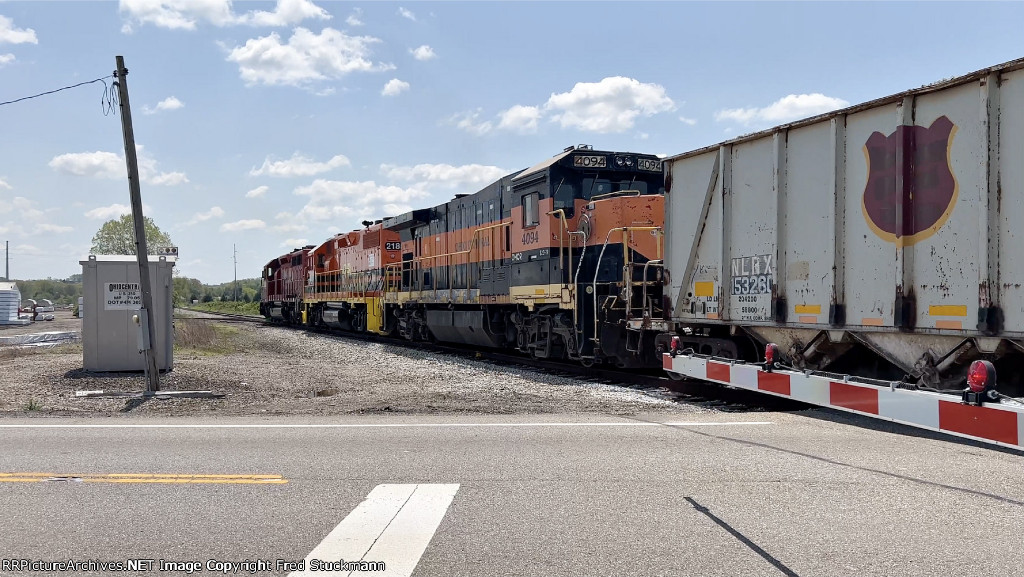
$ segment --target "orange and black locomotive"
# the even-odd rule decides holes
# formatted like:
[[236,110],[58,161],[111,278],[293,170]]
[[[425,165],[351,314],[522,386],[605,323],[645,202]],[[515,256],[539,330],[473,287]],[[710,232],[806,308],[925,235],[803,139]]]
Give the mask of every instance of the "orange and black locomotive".
[[[264,293],[260,311],[268,318],[288,323],[399,335],[411,340],[432,340],[501,349],[516,349],[537,358],[568,359],[588,364],[606,362],[621,366],[661,366],[654,336],[668,329],[663,294],[664,180],[661,160],[652,155],[601,151],[579,145],[529,168],[506,176],[473,194],[460,194],[447,203],[364,224],[365,229],[335,236],[318,247],[304,247],[271,262],[264,270]],[[296,277],[304,279],[301,290],[279,290]]]

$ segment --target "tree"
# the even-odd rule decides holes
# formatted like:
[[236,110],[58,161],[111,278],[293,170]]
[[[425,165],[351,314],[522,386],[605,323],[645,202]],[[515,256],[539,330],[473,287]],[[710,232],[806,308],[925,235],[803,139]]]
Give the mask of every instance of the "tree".
[[[135,255],[136,251],[133,220],[132,215],[128,214],[116,219],[105,222],[93,238],[91,252],[93,254],[128,255]],[[151,218],[145,216],[144,223],[148,254],[155,254],[160,247],[174,246],[169,235],[160,230]]]

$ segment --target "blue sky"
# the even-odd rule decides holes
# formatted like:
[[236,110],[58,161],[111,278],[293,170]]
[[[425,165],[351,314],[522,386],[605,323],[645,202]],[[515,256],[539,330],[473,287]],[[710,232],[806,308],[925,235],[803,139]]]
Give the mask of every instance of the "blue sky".
[[[0,2],[0,102],[110,75],[117,55],[125,56],[146,211],[180,248],[179,273],[214,284],[232,279],[232,243],[238,244],[238,277],[257,277],[263,263],[295,246],[358,227],[360,222],[446,201],[456,193],[474,191],[502,174],[534,164],[572,144],[659,154],[677,154],[777,124],[931,83],[1024,56],[1024,3],[459,2],[372,2],[180,0],[122,0],[118,2]],[[10,240],[12,278],[62,278],[75,273],[101,223],[129,209],[120,116],[102,113],[103,85],[94,84],[0,108],[0,242]]]

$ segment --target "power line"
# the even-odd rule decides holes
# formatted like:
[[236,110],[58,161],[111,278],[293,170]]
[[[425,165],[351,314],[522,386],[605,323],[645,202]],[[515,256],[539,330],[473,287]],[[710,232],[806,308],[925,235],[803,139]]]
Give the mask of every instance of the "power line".
[[104,87],[104,93],[101,99],[101,106],[103,106],[105,114],[109,114],[117,100],[116,93],[110,90],[105,80],[114,78],[113,74],[100,78],[67,86],[33,95],[24,97],[9,101],[0,102],[0,106],[12,104],[32,99],[66,90],[99,82],[103,83]]

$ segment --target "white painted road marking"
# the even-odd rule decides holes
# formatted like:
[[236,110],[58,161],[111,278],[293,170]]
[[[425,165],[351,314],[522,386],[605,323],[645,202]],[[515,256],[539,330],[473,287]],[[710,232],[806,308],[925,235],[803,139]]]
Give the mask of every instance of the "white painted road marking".
[[348,561],[384,562],[386,570],[364,573],[382,577],[407,577],[411,575],[432,538],[459,488],[459,484],[381,484],[374,488],[365,499],[306,556],[306,571],[289,573],[289,577],[313,575],[332,576],[346,576],[360,573],[310,571],[310,561],[315,560],[331,562],[341,560]]
[[230,429],[235,428],[400,428],[421,427],[426,428],[435,427],[439,428],[476,427],[634,427],[657,426],[719,426],[770,425],[774,422],[764,421],[703,422],[646,422],[631,421],[627,422],[538,422],[516,423],[379,423],[357,424],[278,424],[271,423],[237,424],[0,424],[0,429],[9,428],[179,428],[213,429],[218,428]]

